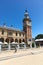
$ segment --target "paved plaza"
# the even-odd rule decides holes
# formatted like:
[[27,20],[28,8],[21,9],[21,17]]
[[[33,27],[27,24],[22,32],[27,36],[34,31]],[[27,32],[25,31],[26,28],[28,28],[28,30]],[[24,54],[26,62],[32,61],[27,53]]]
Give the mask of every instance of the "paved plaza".
[[42,48],[38,48],[26,49],[17,50],[16,54],[14,50],[13,50],[7,51],[9,50],[5,51],[2,51],[0,54],[0,65],[13,65],[11,64],[16,65],[43,65],[43,46]]

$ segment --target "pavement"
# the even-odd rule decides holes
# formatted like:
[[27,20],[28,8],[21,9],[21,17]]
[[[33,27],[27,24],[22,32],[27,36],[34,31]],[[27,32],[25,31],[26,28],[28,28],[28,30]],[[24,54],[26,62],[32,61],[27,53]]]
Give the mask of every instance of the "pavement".
[[0,61],[6,60],[14,58],[21,57],[29,55],[34,55],[43,53],[43,48],[33,48],[29,49],[21,49],[17,50],[16,54],[15,51],[16,50],[12,50],[8,51],[9,50],[5,51],[2,51],[0,54]]

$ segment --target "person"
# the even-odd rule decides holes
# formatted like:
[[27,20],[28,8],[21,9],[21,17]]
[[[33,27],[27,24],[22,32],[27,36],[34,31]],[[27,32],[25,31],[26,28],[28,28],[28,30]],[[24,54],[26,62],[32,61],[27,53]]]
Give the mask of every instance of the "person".
[[17,47],[15,45],[15,52],[17,52]]

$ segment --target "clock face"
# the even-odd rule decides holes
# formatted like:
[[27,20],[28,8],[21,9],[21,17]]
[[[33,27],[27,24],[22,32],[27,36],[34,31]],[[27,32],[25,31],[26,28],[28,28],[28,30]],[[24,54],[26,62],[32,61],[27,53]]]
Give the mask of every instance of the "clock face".
[[26,21],[22,24],[25,26],[26,25],[31,26],[31,22],[30,21]]
[[31,26],[31,22],[27,21],[27,25],[30,26]]

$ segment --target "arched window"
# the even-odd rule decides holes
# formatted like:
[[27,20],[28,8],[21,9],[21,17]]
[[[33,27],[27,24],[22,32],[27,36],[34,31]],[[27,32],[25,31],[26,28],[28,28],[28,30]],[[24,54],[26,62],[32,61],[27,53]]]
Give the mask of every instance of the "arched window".
[[21,43],[21,39],[19,39],[19,43]]
[[18,34],[21,36],[21,33]]
[[10,38],[10,41],[11,43],[15,41],[14,40],[13,38]]
[[0,41],[4,43],[4,38],[0,38]]
[[24,37],[24,32],[23,35]]
[[9,42],[9,38],[6,38],[5,42],[6,41],[8,44]]
[[23,42],[25,42],[24,38],[22,41]]
[[17,31],[16,33],[16,37],[18,35]]
[[15,39],[15,42],[18,42],[18,39]]
[[2,35],[4,35],[4,30],[2,30]]

